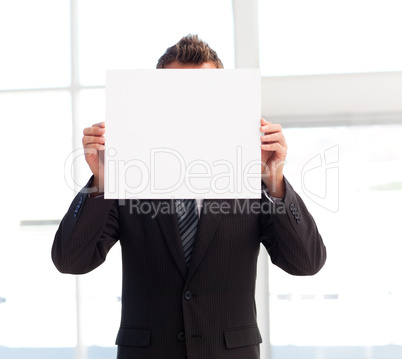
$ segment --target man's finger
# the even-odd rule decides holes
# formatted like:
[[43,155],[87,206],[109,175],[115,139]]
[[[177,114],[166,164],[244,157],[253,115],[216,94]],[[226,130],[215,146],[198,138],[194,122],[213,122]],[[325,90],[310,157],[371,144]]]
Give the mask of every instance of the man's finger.
[[286,147],[277,142],[269,144],[261,144],[261,149],[265,150],[266,151],[274,151],[278,153],[279,154],[286,154]]
[[105,134],[105,128],[99,127],[88,127],[83,130],[83,134],[86,135],[101,135]]
[[84,136],[82,141],[84,146],[85,147],[90,144],[105,144],[105,137],[101,136]]
[[277,132],[261,136],[261,141],[266,142],[279,142],[282,144],[285,142],[284,139],[283,133],[281,132]]
[[99,144],[93,143],[92,144],[88,144],[85,148],[85,153],[96,154],[98,150],[99,151],[103,151],[105,148],[106,147],[102,144]]
[[280,124],[275,124],[269,123],[260,127],[260,131],[266,133],[271,133],[278,132],[282,131],[282,128]]

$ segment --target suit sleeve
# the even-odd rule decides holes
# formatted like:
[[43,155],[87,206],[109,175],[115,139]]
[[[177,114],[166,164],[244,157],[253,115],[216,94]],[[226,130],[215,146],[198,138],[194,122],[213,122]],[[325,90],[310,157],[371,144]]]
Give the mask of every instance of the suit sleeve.
[[294,275],[314,275],[322,268],[326,260],[326,249],[313,218],[307,209],[303,201],[300,197],[293,189],[289,182],[285,178],[286,189],[286,193],[282,202],[278,203],[274,203],[263,195],[261,201],[260,228],[260,237],[263,244],[268,251],[272,262],[287,272]]
[[69,209],[62,220],[56,233],[51,252],[53,262],[58,270],[63,273],[78,274],[83,274],[91,271],[103,263],[109,250],[116,242],[119,238],[118,213],[117,203],[113,200],[106,200],[103,198],[92,198],[88,196],[88,189],[92,181],[90,180],[86,186],[79,192],[72,202]]

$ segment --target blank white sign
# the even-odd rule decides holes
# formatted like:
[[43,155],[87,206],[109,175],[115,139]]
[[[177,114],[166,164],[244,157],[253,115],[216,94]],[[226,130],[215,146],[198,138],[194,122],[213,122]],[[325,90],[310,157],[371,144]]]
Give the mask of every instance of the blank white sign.
[[161,69],[157,70],[107,70],[106,75],[106,136],[105,163],[105,199],[139,198],[144,199],[193,198],[261,198],[260,151],[260,135],[261,97],[260,74],[259,69],[239,69],[233,70],[211,69]]

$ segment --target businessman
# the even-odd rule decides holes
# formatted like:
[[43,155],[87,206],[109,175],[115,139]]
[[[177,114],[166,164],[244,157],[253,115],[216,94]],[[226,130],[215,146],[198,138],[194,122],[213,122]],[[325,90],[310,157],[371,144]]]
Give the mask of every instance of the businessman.
[[[287,151],[287,145],[280,126],[261,119],[261,168],[262,174],[261,199],[196,200],[107,200],[103,198],[103,156],[106,128],[102,122],[84,130],[83,144],[86,151],[86,160],[93,174],[89,182],[74,199],[56,234],[52,249],[52,260],[61,273],[85,274],[103,263],[110,248],[118,241],[121,245],[123,269],[121,325],[117,335],[118,359],[259,359],[259,345],[262,341],[256,321],[255,294],[256,266],[261,243],[266,249],[273,263],[292,275],[313,275],[321,269],[326,259],[326,250],[314,221],[303,202],[283,175],[283,165]],[[188,35],[167,50],[158,62],[157,68],[196,69],[224,68],[216,53],[195,35]],[[151,210],[141,211],[142,205]],[[230,134],[230,120],[221,119],[227,121]]]

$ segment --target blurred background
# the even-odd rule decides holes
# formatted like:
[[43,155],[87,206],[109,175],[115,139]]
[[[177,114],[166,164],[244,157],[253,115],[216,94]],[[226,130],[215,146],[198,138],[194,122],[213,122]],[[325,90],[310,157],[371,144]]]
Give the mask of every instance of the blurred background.
[[402,355],[402,236],[400,227],[402,194],[402,5],[401,0],[146,0],[0,0],[0,116],[5,132],[0,142],[2,203],[0,247],[0,359],[113,359],[117,353],[114,343],[120,320],[121,270],[119,245],[113,247],[104,265],[84,276],[60,275],[51,262],[50,251],[55,232],[74,195],[90,176],[81,149],[82,129],[104,120],[104,84],[106,68],[153,68],[165,49],[189,33],[196,33],[218,53],[226,68],[260,68],[262,77],[262,115],[268,120],[282,124],[289,148],[285,174],[313,214],[328,249],[327,265],[314,277],[292,277],[270,264],[265,251],[261,251],[257,284],[258,318],[264,341],[261,347],[261,359],[400,359]]

